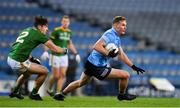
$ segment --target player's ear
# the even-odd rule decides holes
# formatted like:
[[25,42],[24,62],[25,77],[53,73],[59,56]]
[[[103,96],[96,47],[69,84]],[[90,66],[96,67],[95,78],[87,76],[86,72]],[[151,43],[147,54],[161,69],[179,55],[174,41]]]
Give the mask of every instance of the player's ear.
[[37,29],[41,29],[41,25],[37,25]]

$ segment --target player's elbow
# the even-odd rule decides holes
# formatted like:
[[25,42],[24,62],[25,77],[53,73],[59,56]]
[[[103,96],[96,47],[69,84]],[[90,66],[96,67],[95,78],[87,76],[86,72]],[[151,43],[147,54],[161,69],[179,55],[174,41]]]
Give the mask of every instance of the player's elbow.
[[97,50],[97,45],[93,45],[92,49],[93,48],[95,50]]

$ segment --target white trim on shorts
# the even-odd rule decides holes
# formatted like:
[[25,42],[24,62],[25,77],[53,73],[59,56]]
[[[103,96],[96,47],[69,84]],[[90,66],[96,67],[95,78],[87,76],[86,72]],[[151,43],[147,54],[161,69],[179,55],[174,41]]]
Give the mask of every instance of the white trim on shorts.
[[68,55],[58,56],[50,54],[49,63],[50,66],[58,68],[61,67],[68,67]]
[[[13,59],[9,57],[8,56],[7,61],[8,65],[12,68],[12,70],[16,72],[17,71],[21,72],[22,73],[27,71],[27,67],[28,69],[31,65],[32,64],[29,60],[29,59],[23,62],[20,62]],[[22,67],[22,65],[23,65],[23,66]]]

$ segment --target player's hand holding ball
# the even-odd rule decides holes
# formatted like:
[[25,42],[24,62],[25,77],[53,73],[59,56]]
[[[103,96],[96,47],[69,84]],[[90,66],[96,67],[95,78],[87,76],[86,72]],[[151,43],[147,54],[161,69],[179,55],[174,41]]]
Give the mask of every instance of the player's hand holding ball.
[[108,51],[108,53],[109,51],[108,56],[114,58],[112,57],[116,57],[119,53],[119,50],[117,46],[113,43],[109,43],[109,45],[108,43],[106,47],[105,47]]

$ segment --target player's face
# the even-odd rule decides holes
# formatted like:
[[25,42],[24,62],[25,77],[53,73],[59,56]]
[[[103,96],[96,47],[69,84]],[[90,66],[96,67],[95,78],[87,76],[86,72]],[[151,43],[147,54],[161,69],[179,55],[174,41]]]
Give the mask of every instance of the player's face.
[[64,28],[68,28],[70,24],[70,19],[66,18],[63,18],[61,21],[61,23]]
[[126,28],[127,24],[126,20],[122,20],[124,21],[120,21],[117,25],[117,31],[118,31],[120,35],[124,35],[126,32],[126,30],[127,26]]
[[39,31],[40,29],[41,33],[46,34],[48,30],[48,25],[41,25],[43,26],[39,26]]

